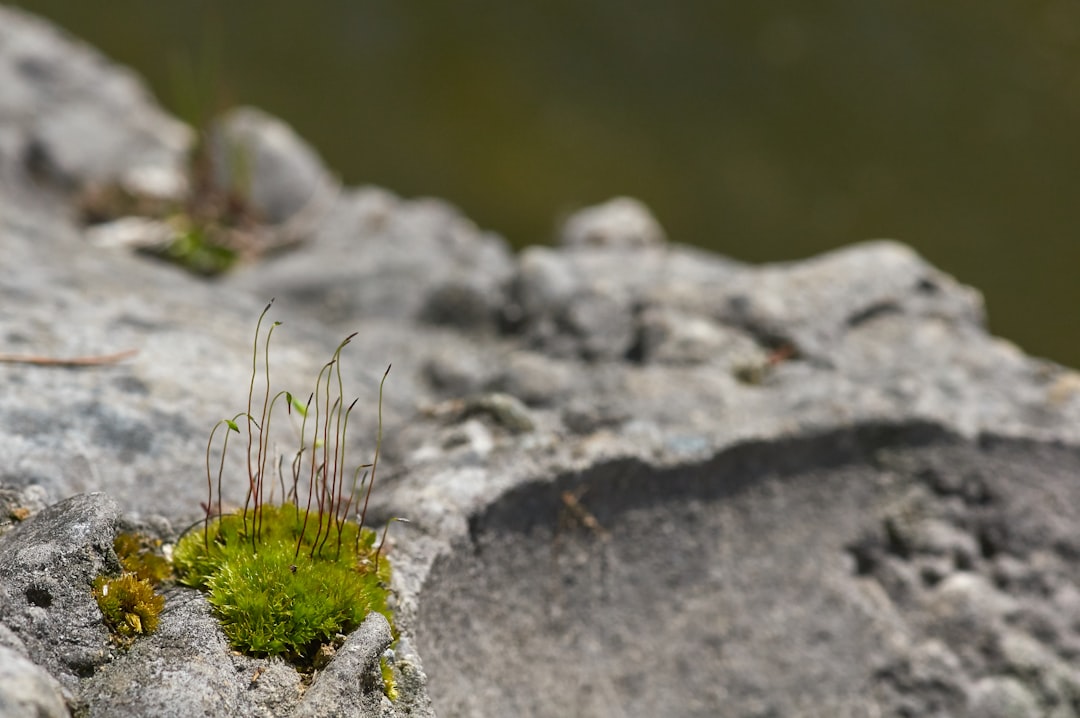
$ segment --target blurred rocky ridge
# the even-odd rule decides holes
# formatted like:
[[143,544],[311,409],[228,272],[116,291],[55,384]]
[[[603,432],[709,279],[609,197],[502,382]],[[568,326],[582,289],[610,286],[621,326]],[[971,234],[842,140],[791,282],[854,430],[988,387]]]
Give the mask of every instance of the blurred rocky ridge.
[[[1069,665],[1080,622],[1045,616],[1080,587],[1070,521],[1076,488],[1069,482],[1080,417],[1080,377],[1068,369],[1034,359],[987,333],[981,298],[897,242],[868,242],[804,261],[757,267],[669,242],[644,205],[625,198],[582,211],[565,222],[557,247],[530,247],[519,254],[439,199],[404,200],[378,188],[338,188],[313,151],[279,120],[247,108],[222,119],[218,136],[243,136],[256,164],[248,190],[264,216],[282,225],[302,214],[303,244],[208,282],[126,248],[91,244],[73,203],[80,190],[106,182],[164,196],[183,194],[193,131],[161,111],[131,73],[33,17],[0,7],[0,352],[60,358],[139,350],[121,364],[76,368],[0,363],[0,484],[30,517],[0,520],[0,642],[22,687],[0,694],[0,713],[58,715],[65,704],[89,715],[288,714],[422,715],[429,712],[427,666],[434,708],[448,715],[669,714],[832,715],[989,715],[984,706],[1012,701],[1015,715],[1080,715],[1080,676]],[[201,596],[171,592],[160,631],[121,656],[112,649],[89,592],[88,579],[115,564],[107,538],[122,523],[170,537],[198,517],[205,497],[204,451],[209,427],[245,402],[254,320],[269,297],[275,297],[274,381],[300,395],[344,335],[359,330],[342,367],[361,407],[373,408],[384,367],[394,364],[384,406],[386,471],[374,496],[377,517],[407,516],[395,548],[404,700],[391,707],[359,680],[321,679],[301,698],[296,674],[279,663],[230,656]],[[671,619],[670,596],[641,586],[641,565],[706,606],[732,584],[689,556],[717,556],[716,533],[740,551],[792,536],[824,566],[810,583],[842,586],[840,608],[878,601],[862,623],[788,607],[784,631],[821,638],[820,647],[780,643],[730,632],[719,608],[687,611],[717,633],[717,645],[696,643],[698,628]],[[800,560],[778,550],[724,570],[763,579],[735,581],[742,616],[789,595]],[[865,623],[867,635],[893,642],[848,666],[850,686],[812,667],[828,637]],[[534,573],[551,569],[565,582],[589,575],[578,602],[531,617]],[[326,675],[364,675],[389,640],[375,625],[356,633],[366,643]],[[773,519],[739,533],[709,522],[735,507]],[[358,451],[371,451],[375,412],[357,412],[350,432]],[[514,655],[520,635],[539,636],[536,654],[556,656],[539,668]],[[1050,483],[1031,481],[1032,496],[1000,477],[1021,476],[1027,455]],[[596,665],[603,696],[559,671]],[[582,558],[577,568],[542,566],[551,545]],[[1021,529],[1011,505],[1036,507],[1044,529]],[[784,673],[786,690],[762,691],[746,676]],[[936,610],[976,627],[940,637]],[[723,692],[695,684],[699,671],[712,676]],[[655,612],[654,631],[638,630],[642,612]],[[634,683],[650,687],[651,703],[634,693]],[[1007,458],[992,456],[995,441],[1005,442]],[[764,653],[726,663],[759,646]]]

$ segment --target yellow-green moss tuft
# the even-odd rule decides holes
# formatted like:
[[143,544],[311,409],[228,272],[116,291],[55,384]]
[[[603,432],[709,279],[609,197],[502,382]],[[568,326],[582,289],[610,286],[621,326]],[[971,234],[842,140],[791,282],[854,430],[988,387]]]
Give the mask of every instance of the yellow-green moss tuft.
[[146,580],[155,586],[172,577],[172,568],[168,560],[159,553],[161,542],[132,533],[121,533],[114,539],[114,549],[122,566],[126,572],[134,574],[140,579]]
[[385,657],[380,657],[380,667],[383,683],[383,691],[389,700],[394,701],[398,700],[398,692],[394,675],[393,670],[391,666]]
[[117,637],[126,640],[131,640],[140,635],[152,633],[158,627],[158,616],[164,607],[165,601],[164,597],[156,593],[150,581],[139,578],[131,573],[124,573],[119,578],[98,577],[93,584],[93,592],[106,623]]

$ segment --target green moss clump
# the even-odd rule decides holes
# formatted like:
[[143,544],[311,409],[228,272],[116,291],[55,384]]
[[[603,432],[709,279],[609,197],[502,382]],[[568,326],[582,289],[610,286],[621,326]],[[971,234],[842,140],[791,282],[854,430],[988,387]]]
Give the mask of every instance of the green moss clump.
[[[167,199],[135,193],[119,185],[94,185],[87,188],[76,198],[85,225],[93,225],[128,217],[138,217],[156,221],[165,227],[167,240],[162,246],[142,246],[140,252],[168,260],[198,275],[213,276],[226,272],[242,258],[260,255],[271,249],[268,229],[249,199],[249,182],[244,182],[231,186],[219,186],[215,179],[207,145],[201,141],[187,176],[191,190],[185,199]],[[240,147],[230,160],[236,173],[237,165],[247,161]]]
[[[233,649],[255,656],[281,656],[304,669],[311,669],[321,647],[339,645],[344,635],[358,627],[370,611],[380,612],[394,627],[389,605],[390,564],[375,546],[377,534],[369,528],[363,528],[378,463],[382,429],[382,393],[389,366],[379,386],[379,420],[373,461],[346,469],[346,435],[351,413],[359,399],[348,402],[343,392],[341,352],[357,334],[346,337],[317,375],[315,389],[305,404],[286,391],[271,394],[269,355],[271,335],[280,322],[274,322],[263,336],[261,325],[270,308],[269,303],[260,315],[252,348],[252,370],[246,410],[215,424],[206,449],[207,500],[201,528],[182,537],[173,550],[173,564],[180,582],[204,590]],[[277,461],[283,504],[274,505],[269,426],[280,399],[288,411],[299,415],[300,446],[292,462],[292,481],[289,487]],[[230,434],[247,434],[247,494],[242,510],[229,514],[222,510],[222,479]],[[224,429],[215,491],[212,455],[216,432]],[[261,381],[262,411],[257,408],[256,380],[260,373],[260,343],[264,385]],[[298,508],[305,495],[307,509]]]
[[[371,610],[381,613],[393,622],[387,603],[390,574],[389,561],[376,558],[375,532],[350,522],[335,523],[329,514],[307,513],[291,504],[259,506],[257,527],[254,511],[232,513],[211,522],[206,532],[194,530],[179,541],[172,557],[181,583],[205,589],[232,647],[245,653],[262,656],[280,655],[301,665],[309,665],[319,647],[356,628]],[[253,551],[251,531],[257,534],[257,549]]]
[[98,577],[93,584],[93,592],[106,623],[117,637],[123,642],[127,642],[140,635],[151,633],[157,629],[159,615],[164,607],[165,601],[164,597],[156,593],[150,581],[139,578],[131,573],[124,573],[119,578]]
[[214,276],[224,273],[234,265],[239,258],[239,252],[227,244],[230,240],[230,229],[210,223],[200,226],[198,218],[181,217],[174,217],[172,224],[178,227],[176,235],[165,249],[157,251],[158,255],[171,261],[196,274],[204,276]]
[[153,541],[134,533],[121,533],[114,540],[114,549],[124,570],[135,575],[140,579],[146,580],[156,586],[172,577],[172,568],[168,560],[157,552],[160,548],[160,541]]

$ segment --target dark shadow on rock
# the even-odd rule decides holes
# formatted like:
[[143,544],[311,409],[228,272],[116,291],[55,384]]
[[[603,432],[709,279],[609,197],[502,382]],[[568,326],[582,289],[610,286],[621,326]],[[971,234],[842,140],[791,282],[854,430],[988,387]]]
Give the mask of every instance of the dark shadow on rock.
[[[1073,447],[1003,439],[968,441],[926,423],[842,430],[796,440],[738,446],[700,465],[655,470],[639,462],[617,462],[510,491],[471,521],[469,537],[436,562],[424,588],[415,633],[435,707],[443,715],[598,716],[979,715],[990,695],[1006,694],[1018,705],[1073,706],[1080,683],[1074,660],[1080,648],[1080,560],[1071,548],[1080,511],[1080,453]],[[979,548],[994,531],[1002,535],[989,553]]]

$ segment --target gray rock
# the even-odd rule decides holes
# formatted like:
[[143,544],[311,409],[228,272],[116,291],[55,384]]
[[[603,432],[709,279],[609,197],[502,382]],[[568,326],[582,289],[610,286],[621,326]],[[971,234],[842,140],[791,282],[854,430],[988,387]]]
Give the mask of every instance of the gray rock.
[[429,357],[422,370],[427,383],[437,395],[448,398],[462,397],[478,393],[493,381],[495,375],[499,370],[484,353],[467,346],[462,346],[456,351]]
[[1011,677],[993,677],[980,680],[974,687],[969,698],[969,715],[973,717],[986,718],[1036,718],[1044,713],[1034,698],[1021,682]]
[[[914,425],[905,433],[854,436],[846,433],[811,440],[743,446],[694,468],[684,465],[658,471],[623,461],[592,465],[588,470],[519,486],[471,518],[468,540],[434,563],[420,602],[416,634],[436,709],[456,715],[514,712],[523,706],[544,716],[581,712],[598,715],[652,714],[678,704],[682,715],[730,710],[736,716],[767,708],[778,714],[859,714],[859,695],[875,694],[882,714],[962,715],[977,681],[1004,669],[1024,676],[1039,705],[1067,701],[1069,680],[1043,635],[1006,628],[1021,596],[1003,595],[981,572],[957,572],[933,586],[913,577],[908,598],[894,596],[876,568],[866,571],[838,560],[850,538],[922,481],[921,465],[946,466],[962,476],[993,457],[992,489],[1024,486],[1038,494],[1078,464],[1075,450],[1032,455],[1026,442],[999,445],[991,452],[953,437],[935,439]],[[879,473],[861,458],[866,447],[893,441],[918,462],[904,475]],[[674,668],[667,674],[637,669],[645,655]],[[602,690],[556,691],[576,681]],[[568,503],[562,491],[571,486],[587,488]],[[1020,639],[1039,649],[1024,655]],[[474,670],[464,675],[456,668],[467,661]],[[731,483],[708,483],[719,475]],[[1009,665],[997,662],[1004,649]],[[980,512],[973,504],[965,520]],[[521,650],[505,651],[510,640]],[[563,656],[580,658],[568,666]]]
[[927,602],[928,619],[934,633],[951,646],[970,645],[973,651],[982,651],[992,644],[993,636],[1001,631],[1003,618],[1014,606],[1013,601],[993,588],[983,576],[969,573],[957,573],[948,577],[929,594]]
[[284,122],[256,108],[242,107],[230,111],[216,121],[210,131],[210,143],[217,186],[236,192],[248,199],[263,219],[275,225],[295,218],[302,210],[314,214],[328,210],[338,186],[323,165],[316,152]]
[[961,712],[966,704],[966,685],[970,682],[959,659],[940,639],[932,638],[911,646],[903,645],[891,663],[887,661],[876,669],[876,683],[885,698],[880,703],[893,709],[897,713],[924,716],[952,716]]
[[501,303],[502,296],[499,288],[475,277],[451,277],[428,292],[419,313],[419,318],[431,324],[457,327],[464,330],[493,329],[498,319],[496,309]]
[[767,354],[754,338],[744,331],[715,321],[708,317],[665,308],[648,308],[642,312],[639,318],[640,345],[638,349],[641,361],[646,363],[683,364],[711,363],[725,367],[730,371],[750,365],[764,366],[768,359]]
[[498,393],[491,393],[470,397],[460,402],[460,410],[454,412],[458,420],[476,416],[484,416],[501,429],[516,433],[520,433],[533,431],[536,427],[535,423],[530,412],[525,405],[514,396]]
[[563,255],[549,248],[543,247],[529,247],[522,251],[515,280],[515,297],[521,313],[530,317],[549,311],[554,307],[566,306],[581,289],[583,278],[579,276],[575,266]]
[[518,351],[502,357],[495,376],[490,379],[489,388],[496,391],[501,391],[516,397],[528,405],[548,405],[559,402],[571,394],[576,387],[577,379],[574,375],[574,365],[529,352]]
[[194,135],[186,125],[167,115],[152,101],[142,81],[127,69],[109,63],[100,54],[39,19],[13,8],[0,7],[0,173],[35,176],[74,186],[116,182],[148,194],[175,197],[187,192],[183,169]]
[[615,360],[626,357],[630,351],[636,338],[634,319],[630,308],[613,295],[602,293],[586,293],[575,298],[556,319],[560,332],[573,338],[577,351],[583,359],[590,360],[600,359]]
[[108,660],[109,635],[91,591],[91,584],[98,575],[119,570],[112,545],[120,510],[113,498],[101,493],[74,496],[44,510],[0,537],[0,621],[18,636],[33,661],[47,670],[67,689],[74,690],[80,677],[88,675]]
[[70,715],[64,699],[61,686],[50,674],[24,656],[8,647],[0,645],[0,714],[6,718],[66,718]]
[[[500,287],[513,270],[509,246],[498,236],[481,231],[449,204],[434,200],[403,201],[380,189],[362,189],[344,193],[317,229],[304,251],[278,257],[266,264],[234,275],[228,282],[235,288],[262,296],[278,296],[285,305],[321,323],[352,329],[359,318],[414,319],[419,317],[438,324],[474,326],[484,324],[487,316],[495,317],[502,302]],[[459,303],[455,308],[438,304],[449,296]]]
[[427,690],[427,680],[420,657],[412,647],[407,635],[398,640],[391,666],[399,694],[396,708],[400,715],[424,718],[436,715]]
[[846,334],[881,317],[896,314],[918,317],[931,317],[977,326],[983,323],[982,302],[978,293],[957,283],[919,258],[912,250],[895,242],[877,241],[838,250],[796,265],[779,265],[746,272],[732,280],[712,302],[714,314],[722,320],[749,328],[759,336],[790,343],[804,355],[830,360],[838,354],[837,345]]
[[97,247],[108,249],[123,248],[147,248],[160,249],[166,247],[176,236],[175,228],[166,221],[132,216],[126,216],[118,219],[100,223],[88,227],[86,233],[87,242]]
[[883,521],[883,527],[893,550],[903,556],[940,557],[951,567],[969,568],[977,562],[980,551],[976,538],[953,523],[935,514],[941,513],[941,507],[921,485],[895,504],[887,508]]
[[617,197],[602,204],[580,210],[567,219],[560,232],[560,244],[570,247],[592,246],[632,248],[663,245],[666,241],[666,236],[661,226],[646,206],[635,198]]
[[0,536],[9,530],[45,508],[49,503],[47,494],[41,486],[32,485],[21,488],[0,486]]
[[383,694],[383,680],[380,670],[379,659],[392,641],[390,626],[380,614],[370,614],[361,626],[349,636],[326,669],[319,674],[292,715],[296,718],[303,718],[336,715],[395,715],[392,704]]
[[256,659],[235,655],[230,650],[205,598],[193,590],[175,589],[166,593],[166,602],[157,631],[136,641],[130,649],[96,671],[81,686],[80,697],[89,716],[128,718],[151,716],[178,718],[209,715],[264,716],[286,715],[297,703],[300,693],[300,677],[296,670],[279,660]]
[[[1037,360],[987,333],[978,292],[957,283],[896,242],[867,242],[798,263],[752,267],[702,251],[646,239],[648,231],[601,223],[569,247],[528,249],[519,256],[443,201],[401,199],[376,188],[346,190],[311,225],[311,242],[209,284],[170,267],[87,244],[69,205],[5,162],[40,144],[44,174],[79,184],[157,163],[170,143],[122,117],[91,162],[64,144],[92,132],[123,103],[109,92],[81,93],[66,79],[56,107],[77,108],[40,134],[35,119],[48,105],[51,75],[19,68],[19,47],[47,40],[89,87],[130,87],[126,75],[23,14],[1,10],[1,82],[0,350],[28,358],[89,356],[139,349],[122,363],[71,367],[0,361],[0,510],[31,509],[0,521],[0,642],[56,677],[78,709],[97,715],[183,715],[184,710],[250,715],[357,711],[369,715],[959,715],[990,700],[1026,700],[1000,679],[1013,675],[1038,707],[1060,717],[1080,694],[1072,665],[1080,654],[1080,487],[1080,394],[1072,390],[1077,373]],[[93,576],[112,565],[109,544],[117,519],[164,536],[199,518],[206,493],[205,450],[210,427],[246,406],[255,317],[274,295],[273,384],[302,396],[344,335],[358,331],[342,362],[346,393],[361,398],[350,422],[349,456],[371,456],[379,381],[392,362],[383,408],[384,446],[368,522],[410,518],[388,545],[401,641],[393,652],[401,699],[390,706],[362,682],[387,638],[358,633],[363,659],[339,652],[302,700],[296,671],[281,663],[231,655],[201,595],[173,588],[158,632],[119,655],[112,649],[88,588]],[[294,207],[322,165],[292,156],[267,206]],[[242,503],[246,481],[240,460],[226,467],[225,501]],[[276,420],[278,446],[295,445],[287,420]]]
[[578,256],[572,253],[560,253],[544,248],[530,248],[523,252],[518,272],[511,285],[511,302],[504,310],[508,324],[514,332],[522,334],[529,346],[558,357],[594,360],[618,360],[627,357],[637,337],[634,301],[638,287],[611,273],[595,271],[598,265],[613,267],[620,262],[649,264],[648,258],[617,252],[618,258],[602,258],[596,251]]

